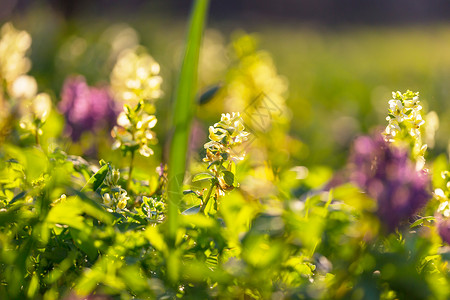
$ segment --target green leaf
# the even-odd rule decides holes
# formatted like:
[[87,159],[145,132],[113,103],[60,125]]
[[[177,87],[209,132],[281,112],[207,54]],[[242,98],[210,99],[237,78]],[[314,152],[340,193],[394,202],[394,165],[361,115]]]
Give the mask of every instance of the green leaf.
[[165,243],[163,235],[159,232],[158,228],[153,226],[147,226],[146,231],[145,229],[144,235],[152,246],[157,250],[165,254],[167,254],[167,252],[168,248],[166,243]]
[[98,204],[94,201],[88,198],[83,194],[79,192],[78,197],[68,197],[67,200],[54,206],[49,212],[47,218],[47,222],[52,223],[64,224],[81,230],[86,227],[85,223],[82,221],[85,219],[82,215],[84,213],[106,224],[112,224],[114,217],[106,211]]
[[81,200],[82,204],[82,208],[85,213],[93,217],[106,224],[110,225],[113,223],[114,219],[113,215],[105,210],[102,206],[93,200],[87,197],[84,193],[76,192],[77,195],[79,200]]
[[199,105],[203,105],[211,101],[217,93],[221,88],[223,86],[220,84],[218,84],[211,87],[202,94],[201,95],[198,100]]
[[193,194],[197,196],[199,195],[194,191],[192,190],[184,190],[183,193],[183,195]]
[[217,160],[212,162],[208,165],[207,169],[208,169],[213,166],[216,165],[220,165],[222,162],[219,160]]
[[233,173],[229,171],[223,171],[224,177],[224,179],[227,185],[232,186],[234,183],[235,177]]
[[424,222],[428,222],[436,220],[435,219],[435,217],[431,216],[426,216],[428,217],[424,217],[417,220],[410,225],[410,227],[411,229],[418,226],[422,225]]
[[75,243],[83,252],[87,254],[89,259],[91,260],[95,260],[96,259],[98,255],[98,251],[94,244],[94,240],[90,237],[86,231],[81,231],[77,229],[73,228],[70,228],[69,230],[72,237]]
[[191,207],[182,212],[182,215],[194,215],[198,213],[199,213],[201,207],[200,205],[196,205],[196,206]]
[[205,172],[204,172],[196,174],[193,178],[192,181],[193,182],[203,181],[213,179],[216,177],[213,174]]
[[23,191],[19,193],[13,197],[9,203],[10,204],[12,204],[18,200],[22,199],[26,196],[27,192],[25,191]]
[[87,225],[84,222],[84,218],[82,215],[83,211],[82,206],[79,199],[72,197],[61,203],[60,203],[53,207],[48,213],[46,221],[51,224],[61,224],[65,225],[81,230],[85,230]]
[[216,203],[216,199],[213,197],[212,196],[206,204],[206,206],[204,210],[205,215],[213,215],[217,213],[217,211],[216,207],[217,207]]
[[85,192],[89,190],[91,190],[96,191],[101,185],[106,177],[108,173],[109,166],[107,165],[103,165],[88,181],[84,187],[82,188],[81,192]]

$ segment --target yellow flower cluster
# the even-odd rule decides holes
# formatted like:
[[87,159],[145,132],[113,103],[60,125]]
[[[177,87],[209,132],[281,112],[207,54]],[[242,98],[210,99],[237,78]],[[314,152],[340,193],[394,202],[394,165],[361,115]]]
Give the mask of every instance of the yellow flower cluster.
[[211,141],[205,144],[204,147],[206,150],[206,156],[203,160],[206,162],[211,162],[235,159],[242,160],[244,157],[245,153],[238,155],[232,152],[231,148],[242,143],[242,142],[247,140],[248,132],[244,131],[245,128],[240,113],[222,114],[220,122],[216,123],[212,126],[209,127],[209,137]]
[[422,169],[425,163],[424,155],[428,145],[422,143],[421,127],[425,124],[421,113],[422,107],[419,100],[419,93],[410,91],[408,90],[405,94],[398,91],[392,93],[393,99],[389,100],[389,110],[388,117],[385,119],[389,122],[384,132],[385,139],[390,142],[412,142],[413,146],[413,157],[417,162],[417,168]]
[[[21,128],[35,135],[42,135],[41,125],[46,121],[52,107],[52,102],[50,96],[45,93],[37,93],[38,89],[35,78],[26,74],[31,67],[31,63],[26,54],[31,44],[31,36],[25,31],[18,31],[11,23],[7,23],[1,28],[0,49],[0,82],[1,80],[0,89],[4,84],[7,88],[6,91],[13,104],[18,106],[17,110],[21,113],[22,117],[20,123]],[[4,91],[0,90],[0,106],[2,113],[0,113],[0,121],[6,117],[8,104],[3,103]]]
[[159,64],[148,54],[139,48],[133,50],[128,49],[121,53],[115,66],[114,67],[110,78],[112,91],[117,99],[133,106],[137,105],[142,100],[150,102],[160,97],[162,93],[161,88],[162,78],[159,76],[160,68]]
[[161,87],[162,79],[159,75],[160,67],[158,63],[148,54],[141,47],[133,50],[129,49],[124,51],[119,57],[117,62],[111,74],[111,87],[116,98],[124,103],[124,109],[119,115],[117,121],[118,126],[114,127],[111,134],[116,140],[111,148],[116,149],[121,147],[121,149],[133,153],[137,149],[142,156],[148,157],[153,154],[152,148],[148,147],[156,142],[156,135],[152,128],[156,125],[157,121],[156,117],[148,112],[154,112],[153,101],[162,95]]
[[40,93],[28,101],[25,102],[26,109],[26,113],[24,113],[22,118],[20,122],[20,127],[25,130],[31,132],[34,136],[37,132],[38,135],[42,135],[41,125],[46,121],[50,112],[52,107],[52,103],[51,99],[49,95],[45,93]]
[[117,212],[118,211],[123,210],[126,206],[127,205],[127,201],[130,199],[127,195],[127,191],[123,189],[119,187],[118,186],[117,191],[110,193],[106,193],[102,196],[104,204],[109,207],[115,207]]
[[[285,101],[285,96],[287,92],[287,83],[286,79],[279,75],[272,59],[269,53],[257,49],[257,43],[254,37],[250,35],[243,35],[233,41],[232,46],[236,59],[235,65],[229,71],[225,100],[226,110],[230,111],[234,110],[245,111],[244,121],[255,130],[260,131],[267,131],[271,126],[274,119],[281,120],[286,117],[287,107]],[[271,115],[262,121],[260,115],[261,112]]]
[[120,177],[120,172],[115,169],[111,169],[108,173],[105,179],[105,184],[110,188],[110,193],[104,193],[102,197],[103,201],[103,204],[110,208],[115,209],[116,212],[125,209],[126,206],[130,197],[127,196],[127,191],[118,185],[118,181]]
[[404,124],[410,135],[414,137],[420,138],[421,135],[420,130],[420,126],[426,122],[422,118],[421,111],[422,107],[419,100],[419,94],[408,90],[406,93],[402,94],[398,91],[392,93],[393,99],[389,101],[389,114],[386,119],[389,123],[385,130],[387,140],[393,141],[400,131],[401,131],[400,124]]
[[26,53],[31,45],[31,36],[25,31],[16,30],[11,23],[7,23],[2,26],[0,33],[1,36],[0,41],[0,78],[6,81],[9,88],[17,77],[28,72],[31,66],[30,60],[26,57]]
[[112,148],[117,149],[122,146],[138,149],[139,153],[147,158],[155,152],[148,146],[156,142],[156,133],[152,130],[158,121],[154,115],[150,115],[143,111],[139,112],[137,116],[134,116],[130,108],[127,107],[127,109],[119,114],[117,121],[118,126],[113,126],[112,135],[116,140],[113,144]]
[[442,214],[442,216],[446,218],[450,218],[450,172],[448,171],[443,171],[441,174],[442,179],[444,179],[445,185],[440,188],[435,189],[433,193],[434,198],[438,200],[440,204],[437,210],[438,213]]

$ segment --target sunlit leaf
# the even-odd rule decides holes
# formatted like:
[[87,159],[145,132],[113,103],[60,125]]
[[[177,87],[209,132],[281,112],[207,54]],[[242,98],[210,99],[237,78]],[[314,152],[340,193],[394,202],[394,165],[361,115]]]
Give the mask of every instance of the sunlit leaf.
[[108,173],[109,167],[108,165],[103,165],[88,181],[81,191],[84,192],[91,190],[96,191],[101,185],[106,177]]
[[213,174],[204,172],[203,173],[199,173],[194,176],[192,180],[192,182],[196,182],[201,181],[210,180],[214,178],[215,178]]
[[196,206],[191,207],[182,212],[183,215],[193,215],[197,214],[200,210],[201,206],[200,205],[196,205]]

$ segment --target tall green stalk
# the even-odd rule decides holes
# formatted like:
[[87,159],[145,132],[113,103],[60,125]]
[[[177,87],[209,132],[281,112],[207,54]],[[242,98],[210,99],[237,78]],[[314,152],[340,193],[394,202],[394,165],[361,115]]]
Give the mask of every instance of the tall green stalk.
[[209,4],[209,0],[195,0],[191,14],[189,28],[186,45],[175,97],[173,120],[174,134],[171,143],[169,159],[168,190],[168,243],[172,249],[168,263],[168,274],[173,283],[178,279],[178,261],[175,249],[175,241],[177,230],[179,223],[179,206],[182,196],[182,186],[186,169],[186,156],[193,112],[195,111],[195,99],[197,80],[197,72],[199,55],[201,40],[208,9]]

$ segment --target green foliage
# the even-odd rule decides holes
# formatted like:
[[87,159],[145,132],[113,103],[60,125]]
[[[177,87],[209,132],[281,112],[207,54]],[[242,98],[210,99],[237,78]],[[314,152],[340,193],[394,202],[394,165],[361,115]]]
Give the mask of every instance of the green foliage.
[[[255,38],[241,34],[233,43],[236,61],[227,74],[226,91],[214,87],[196,99],[198,60],[208,1],[198,0],[194,3],[172,114],[173,136],[167,165],[159,164],[156,175],[150,167],[158,164],[157,155],[150,156],[149,141],[157,142],[151,130],[156,123],[153,104],[144,102],[143,90],[133,89],[138,103],[124,105],[122,129],[114,128],[116,144],[124,154],[131,153],[129,168],[116,168],[123,163],[119,159],[101,160],[99,165],[62,151],[63,140],[56,139],[61,124],[58,117],[48,119],[44,126],[37,122],[34,134],[41,140],[20,139],[16,125],[21,120],[8,111],[7,121],[12,123],[10,131],[0,145],[0,299],[67,299],[103,296],[115,299],[369,299],[446,299],[450,297],[448,229],[445,225],[450,216],[450,189],[449,162],[444,154],[428,160],[422,172],[430,174],[433,197],[422,209],[389,232],[385,231],[378,212],[382,201],[370,197],[372,190],[385,192],[383,200],[392,200],[379,185],[394,186],[400,184],[387,169],[386,182],[377,181],[366,190],[357,186],[349,168],[336,173],[328,166],[292,166],[288,158],[304,148],[289,135],[286,116],[271,120],[267,127],[255,129],[238,113],[225,113],[209,130],[209,140],[203,146],[203,162],[190,163],[188,154],[191,124],[197,103],[206,105],[211,99],[235,88],[241,92],[249,86],[248,102],[259,86],[276,82],[273,94],[284,107],[284,84],[267,53],[258,51]],[[394,96],[389,119],[394,120],[395,107],[418,95],[410,92]],[[1,89],[0,100],[12,104],[15,100]],[[261,83],[254,69],[265,70],[265,81]],[[394,200],[399,198],[410,190],[400,189]],[[137,150],[146,158],[133,158]],[[55,129],[50,137],[45,126]],[[370,177],[375,169],[371,167],[365,176]],[[261,113],[256,106],[251,109],[253,114]],[[377,157],[371,164],[376,165],[381,158]],[[260,134],[258,142],[251,134]],[[184,175],[194,173],[190,181]]]

